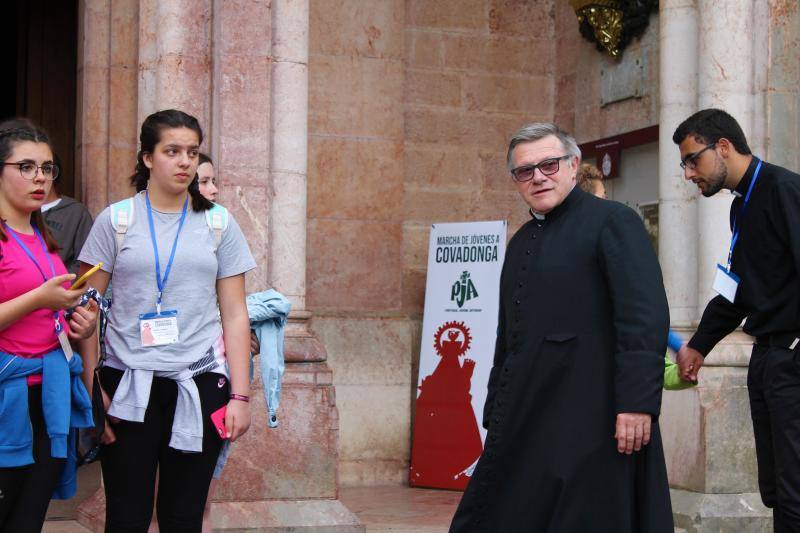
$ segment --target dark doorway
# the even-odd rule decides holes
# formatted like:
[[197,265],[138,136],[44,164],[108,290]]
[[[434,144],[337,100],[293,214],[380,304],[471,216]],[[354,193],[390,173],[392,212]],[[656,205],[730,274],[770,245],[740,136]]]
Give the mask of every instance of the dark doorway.
[[5,28],[0,34],[0,41],[8,63],[3,69],[3,82],[0,86],[0,119],[16,116],[26,116],[45,128],[62,163],[61,176],[58,181],[59,193],[74,197],[79,189],[75,182],[76,82],[77,62],[78,0],[4,0],[3,5]]

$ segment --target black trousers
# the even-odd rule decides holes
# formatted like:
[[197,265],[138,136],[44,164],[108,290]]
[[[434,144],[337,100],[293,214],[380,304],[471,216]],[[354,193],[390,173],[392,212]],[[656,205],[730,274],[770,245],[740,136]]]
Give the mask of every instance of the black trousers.
[[41,531],[53,490],[55,489],[65,463],[65,459],[51,458],[51,445],[43,417],[41,384],[28,387],[29,414],[33,433],[33,450],[34,464],[15,468],[0,468],[0,533],[37,533]]
[[782,348],[756,345],[753,349],[748,372],[748,385],[757,456],[759,488],[764,505],[773,509],[775,533],[800,532],[800,348],[793,350]]
[[[177,398],[177,384],[171,379],[154,377],[145,418],[143,423],[122,421],[111,426],[116,436],[116,442],[105,447],[101,460],[106,497],[106,533],[147,533],[152,515],[156,476],[158,470],[158,497],[156,511],[160,530],[166,533],[201,533],[202,519],[209,486],[222,443],[210,419],[210,414],[229,402],[229,385],[227,379],[218,374],[208,373],[194,377],[201,399],[203,418],[203,451],[199,453],[182,452],[169,447],[169,443]],[[101,383],[108,394],[112,397],[123,374],[118,370],[106,367],[101,370]]]

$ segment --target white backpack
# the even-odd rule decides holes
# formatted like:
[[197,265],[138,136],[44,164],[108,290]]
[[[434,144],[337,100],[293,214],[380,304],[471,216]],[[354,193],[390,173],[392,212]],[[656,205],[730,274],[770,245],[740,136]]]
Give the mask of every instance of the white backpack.
[[[124,240],[127,230],[133,222],[135,213],[134,206],[134,196],[114,203],[110,205],[110,215],[112,226],[115,231],[115,236],[117,251],[118,253]],[[229,221],[228,209],[214,202],[212,208],[205,211],[205,216],[207,224],[214,237],[215,247],[218,247],[221,241],[222,233],[227,229]]]

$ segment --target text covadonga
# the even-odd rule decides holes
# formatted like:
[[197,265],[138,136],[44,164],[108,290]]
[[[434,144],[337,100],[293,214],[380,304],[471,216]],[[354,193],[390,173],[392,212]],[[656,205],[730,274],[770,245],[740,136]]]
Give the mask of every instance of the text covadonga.
[[498,260],[498,245],[501,236],[493,234],[483,235],[450,235],[437,237],[435,256],[436,263],[482,262],[494,262]]

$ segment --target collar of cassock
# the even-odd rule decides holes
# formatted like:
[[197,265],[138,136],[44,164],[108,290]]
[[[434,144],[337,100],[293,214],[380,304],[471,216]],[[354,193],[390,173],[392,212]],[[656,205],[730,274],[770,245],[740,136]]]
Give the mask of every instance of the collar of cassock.
[[532,218],[540,221],[547,220],[553,220],[559,216],[562,212],[566,211],[571,204],[575,202],[578,197],[583,193],[582,189],[575,184],[572,189],[565,199],[548,213],[544,214],[538,213],[529,208],[529,213]]
[[757,157],[753,156],[749,165],[738,185],[731,191],[734,196],[739,197],[744,197],[746,194],[750,183],[754,175],[756,166],[760,160]]

